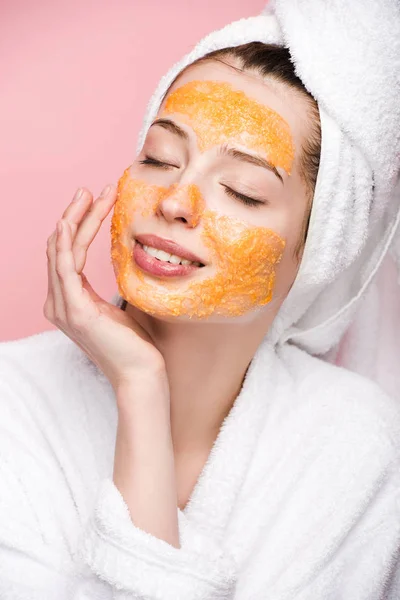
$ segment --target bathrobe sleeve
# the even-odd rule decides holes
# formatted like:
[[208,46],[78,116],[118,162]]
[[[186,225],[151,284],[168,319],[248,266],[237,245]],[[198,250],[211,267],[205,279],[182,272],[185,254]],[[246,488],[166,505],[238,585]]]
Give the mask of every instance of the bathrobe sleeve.
[[[89,502],[85,501],[85,483],[76,476],[85,460],[83,451],[76,451],[71,465],[71,446],[57,433],[55,441],[53,419],[64,419],[65,415],[57,413],[58,405],[54,406],[53,414],[44,409],[43,398],[50,391],[37,389],[37,380],[30,382],[27,376],[10,362],[4,372],[4,360],[0,363],[0,599],[5,600],[136,600],[215,600],[232,598],[236,576],[234,561],[223,549],[201,534],[182,512],[178,512],[181,548],[177,548],[135,526],[121,494],[110,479],[100,480],[97,496]],[[80,440],[76,438],[76,449],[80,448]]]
[[[103,480],[94,514],[83,536],[81,553],[82,560],[96,577],[108,582],[115,590],[123,588],[121,599],[166,600],[220,600],[233,598],[236,578],[236,569],[233,559],[220,547],[195,529],[180,510],[178,514],[181,548],[177,548],[135,526],[131,519],[128,508],[121,494],[111,480]],[[115,591],[113,598],[119,598]],[[82,599],[92,597],[83,595]]]

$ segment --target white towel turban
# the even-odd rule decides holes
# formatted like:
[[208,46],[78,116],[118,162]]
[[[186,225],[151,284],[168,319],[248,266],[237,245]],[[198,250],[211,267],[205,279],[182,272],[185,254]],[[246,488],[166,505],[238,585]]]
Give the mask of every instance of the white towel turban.
[[[205,37],[162,78],[149,103],[138,143],[139,152],[147,131],[158,110],[163,95],[175,77],[183,68],[210,51],[255,41],[283,45],[289,49],[297,74],[319,105],[322,135],[321,159],[314,197],[308,236],[299,273],[268,334],[273,344],[294,343],[313,353],[332,358],[351,323],[355,323],[362,301],[372,280],[379,290],[385,287],[385,279],[373,278],[389,257],[389,251],[397,252],[400,266],[400,188],[399,183],[400,161],[400,3],[395,0],[277,0],[269,3],[262,15],[237,21]],[[351,352],[342,352],[343,363],[349,362],[357,355],[352,367],[363,370],[360,354],[366,351],[366,333],[363,329],[363,339],[357,334],[352,341]],[[396,281],[397,293],[389,311],[400,310],[400,287]],[[380,353],[380,357],[398,352],[397,359],[400,371],[400,341],[397,346]],[[370,323],[379,318],[379,302],[374,301],[375,313],[369,311]],[[374,355],[373,340],[369,339],[370,350]],[[394,314],[384,316],[389,323]]]

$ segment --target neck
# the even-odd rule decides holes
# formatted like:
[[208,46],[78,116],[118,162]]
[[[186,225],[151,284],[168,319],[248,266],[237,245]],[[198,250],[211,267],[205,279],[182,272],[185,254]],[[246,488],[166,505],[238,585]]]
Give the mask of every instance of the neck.
[[227,324],[208,324],[201,322],[165,322],[150,316],[128,304],[126,310],[151,336],[155,345],[164,357],[170,387],[171,429],[175,456],[180,456],[186,453],[201,454],[205,448],[209,450],[216,438],[223,421],[229,412],[241,389],[246,372],[255,353],[267,330],[265,323],[261,327],[259,320],[247,325]]

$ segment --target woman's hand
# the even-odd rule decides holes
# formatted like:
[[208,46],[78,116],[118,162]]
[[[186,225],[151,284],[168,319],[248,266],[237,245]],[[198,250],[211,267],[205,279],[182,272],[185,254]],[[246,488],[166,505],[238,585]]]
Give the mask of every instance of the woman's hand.
[[57,229],[49,238],[47,244],[48,272],[48,294],[43,308],[44,316],[61,330],[77,344],[101,370],[109,380],[116,391],[128,383],[130,386],[137,381],[143,384],[146,378],[160,378],[165,384],[166,378],[164,359],[147,333],[136,321],[119,308],[105,301],[94,291],[82,271],[86,262],[87,252],[101,225],[115,203],[117,195],[115,186],[107,186],[94,204],[91,193],[85,189],[79,190],[57,224]]
[[93,289],[82,272],[86,261],[87,250],[116,201],[116,190],[110,185],[92,205],[92,195],[87,190],[66,209],[60,222],[61,228],[48,238],[48,294],[44,307],[44,315],[76,343],[105,374],[115,390],[118,418],[113,480],[128,506],[133,522],[143,529],[179,548],[179,537],[174,457],[170,426],[169,387],[163,358],[146,332],[121,309],[103,300]]

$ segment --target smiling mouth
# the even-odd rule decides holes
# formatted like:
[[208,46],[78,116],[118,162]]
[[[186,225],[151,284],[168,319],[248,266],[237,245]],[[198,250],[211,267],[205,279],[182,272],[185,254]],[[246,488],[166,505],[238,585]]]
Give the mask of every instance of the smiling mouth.
[[[186,264],[181,264],[181,259],[175,263],[165,259],[172,256],[166,253],[166,257],[162,257],[158,258],[147,252],[142,244],[136,239],[133,251],[133,259],[138,268],[150,275],[162,278],[172,278],[189,276],[200,270],[200,263],[197,263],[186,260]],[[157,253],[162,251],[155,250],[156,254]]]
[[199,257],[189,250],[172,240],[166,239],[153,234],[140,234],[135,237],[135,241],[142,245],[151,255],[156,257],[161,260],[168,261],[174,264],[182,263],[184,265],[188,265],[189,263],[193,263],[197,266],[205,266]]
[[143,250],[151,257],[160,262],[174,265],[187,266],[194,266],[200,268],[204,267],[205,265],[198,261],[191,261],[177,255],[171,254],[162,250],[158,249],[154,247],[143,244],[136,240],[136,243],[140,245]]

